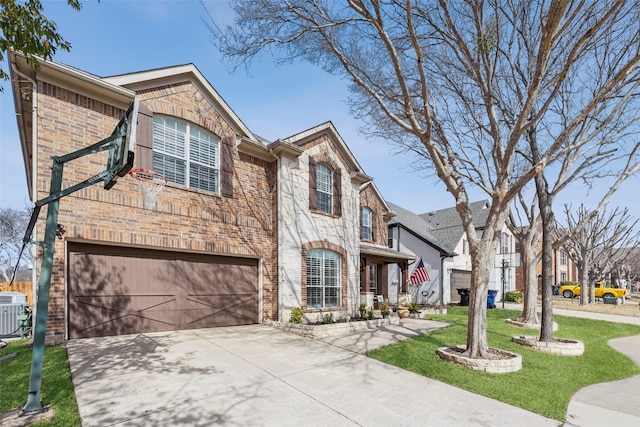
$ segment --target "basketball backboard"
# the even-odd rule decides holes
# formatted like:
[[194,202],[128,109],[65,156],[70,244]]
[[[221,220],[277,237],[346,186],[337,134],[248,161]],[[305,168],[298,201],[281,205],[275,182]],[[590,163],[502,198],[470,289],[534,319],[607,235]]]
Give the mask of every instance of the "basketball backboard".
[[130,171],[133,166],[136,140],[136,131],[139,103],[137,98],[132,102],[122,118],[116,126],[111,136],[112,140],[108,152],[107,164],[104,188],[108,190],[114,185],[119,177],[123,177]]

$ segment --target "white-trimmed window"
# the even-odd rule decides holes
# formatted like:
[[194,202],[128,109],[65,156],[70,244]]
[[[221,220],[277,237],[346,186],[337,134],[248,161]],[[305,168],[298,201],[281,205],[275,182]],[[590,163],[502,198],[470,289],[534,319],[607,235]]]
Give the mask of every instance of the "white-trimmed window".
[[560,265],[567,265],[566,253],[563,251],[559,251],[559,257]]
[[306,260],[307,264],[306,280],[307,304],[307,308],[317,308],[336,307],[340,306],[340,270],[341,258],[339,254],[333,251],[324,249],[312,249],[307,252]]
[[372,225],[372,218],[373,214],[371,209],[367,207],[362,207],[362,239],[367,240],[373,240]]
[[333,188],[332,169],[324,163],[319,163],[317,166],[316,182],[317,200],[317,210],[330,214],[332,213],[332,194]]
[[165,116],[154,115],[153,122],[153,169],[165,175],[170,182],[215,193],[220,193],[220,139],[204,129],[185,121]]
[[501,244],[500,253],[503,254],[508,254],[512,252],[511,249],[511,236],[507,233],[502,232],[504,233],[501,233]]

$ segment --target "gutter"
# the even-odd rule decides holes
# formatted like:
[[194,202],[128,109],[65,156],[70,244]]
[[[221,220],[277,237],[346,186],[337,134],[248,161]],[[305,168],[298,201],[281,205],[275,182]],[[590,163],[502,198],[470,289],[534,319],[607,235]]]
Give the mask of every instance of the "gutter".
[[[38,123],[37,119],[38,99],[37,82],[19,71],[14,61],[10,63],[14,73],[32,84],[32,138],[31,193],[31,201],[33,205],[37,199],[37,140],[38,136],[37,127]],[[37,281],[36,256],[36,246],[32,245],[31,249],[32,275],[32,286],[33,294],[37,299],[36,285]],[[36,319],[36,302],[34,298],[32,302],[33,318]],[[32,238],[33,241],[37,241],[37,229],[34,227]]]

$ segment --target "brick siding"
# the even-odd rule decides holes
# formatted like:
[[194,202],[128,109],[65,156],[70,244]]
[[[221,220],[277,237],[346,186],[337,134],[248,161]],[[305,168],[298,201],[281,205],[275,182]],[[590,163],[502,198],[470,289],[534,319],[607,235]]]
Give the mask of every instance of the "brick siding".
[[[262,311],[264,319],[276,319],[277,315],[276,222],[272,208],[276,191],[275,162],[268,162],[234,151],[234,197],[229,198],[168,183],[158,197],[155,209],[144,209],[141,191],[130,177],[124,177],[108,192],[99,183],[61,199],[58,223],[66,226],[65,238],[56,242],[47,333],[49,342],[60,342],[65,336],[65,240],[81,241],[172,250],[255,257],[262,260]],[[49,195],[51,155],[64,155],[101,140],[110,135],[123,111],[51,84],[39,82],[38,157],[37,200]],[[192,84],[182,84],[141,92],[139,99],[154,112],[181,118],[209,130],[220,138],[231,137],[235,141],[236,133]],[[63,189],[105,170],[107,153],[102,153],[77,159],[65,166]],[[46,214],[44,208],[37,227],[38,239],[42,239]]]

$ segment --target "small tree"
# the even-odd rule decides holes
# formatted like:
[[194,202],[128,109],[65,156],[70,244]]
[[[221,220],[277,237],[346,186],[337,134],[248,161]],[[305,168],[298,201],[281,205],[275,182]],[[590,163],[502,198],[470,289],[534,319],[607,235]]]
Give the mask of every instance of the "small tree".
[[[633,219],[628,213],[628,209],[621,210],[617,208],[609,214],[604,210],[594,215],[582,205],[573,213],[568,205],[564,207],[569,231],[568,237],[564,245],[569,255],[576,264],[580,280],[581,292],[580,305],[585,305],[593,302],[594,288],[595,282],[603,278],[619,260],[623,259],[628,253],[627,247],[636,247],[640,241],[640,231],[636,229],[639,219]],[[579,224],[585,224],[576,231]]]
[[[72,45],[59,34],[56,24],[44,16],[41,0],[28,0],[24,1],[12,0],[0,0],[0,61],[4,60],[4,54],[9,50],[22,52],[25,56],[28,63],[34,68],[38,68],[38,57],[46,59],[52,59],[57,50],[70,51]],[[77,0],[67,0],[68,5],[75,10],[81,10],[81,2]],[[0,78],[8,79],[7,71],[0,68]]]

